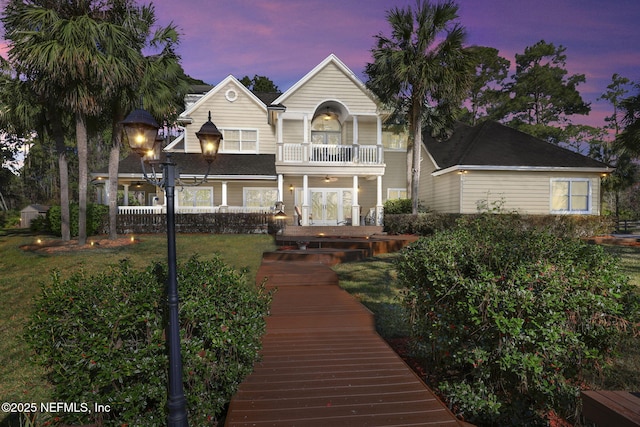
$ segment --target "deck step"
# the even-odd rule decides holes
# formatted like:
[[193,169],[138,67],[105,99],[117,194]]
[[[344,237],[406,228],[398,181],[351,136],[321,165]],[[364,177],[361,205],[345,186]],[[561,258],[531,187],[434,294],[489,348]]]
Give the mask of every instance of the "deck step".
[[338,275],[328,265],[320,262],[300,261],[283,261],[271,260],[267,258],[263,262],[260,267],[256,276],[256,282],[261,283],[266,278],[268,287],[299,286],[313,286],[332,285],[337,286],[338,282]]
[[331,266],[341,263],[359,261],[371,256],[371,253],[368,248],[349,248],[343,249],[321,248],[309,248],[305,250],[295,249],[267,252],[263,254],[263,259],[270,261],[292,261],[315,262]]

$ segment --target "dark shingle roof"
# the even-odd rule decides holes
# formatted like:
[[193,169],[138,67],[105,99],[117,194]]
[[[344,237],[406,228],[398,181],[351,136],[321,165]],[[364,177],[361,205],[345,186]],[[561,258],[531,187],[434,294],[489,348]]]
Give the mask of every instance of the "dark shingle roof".
[[270,92],[253,92],[255,96],[259,98],[264,104],[268,106],[272,104],[281,94],[282,93]]
[[[275,161],[275,155],[271,154],[218,154],[211,166],[210,177],[221,176],[276,176]],[[191,175],[205,175],[208,165],[199,153],[170,153],[173,160],[178,166],[179,173]],[[137,154],[133,153],[119,163],[119,174],[141,174],[140,160]],[[108,168],[103,168],[96,172],[100,175],[108,174]]]
[[442,142],[437,141],[425,134],[424,141],[427,149],[441,170],[457,165],[474,166],[522,167],[607,168],[608,165],[564,148],[557,146],[525,133],[493,121],[487,121],[473,127],[461,123],[457,124],[450,139]]

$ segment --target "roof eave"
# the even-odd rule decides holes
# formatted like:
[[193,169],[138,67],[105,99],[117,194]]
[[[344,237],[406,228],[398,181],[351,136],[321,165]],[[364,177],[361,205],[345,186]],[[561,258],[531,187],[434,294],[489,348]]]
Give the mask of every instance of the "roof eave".
[[469,171],[516,171],[521,172],[525,171],[536,172],[570,172],[593,173],[604,173],[608,174],[613,172],[615,168],[607,167],[564,167],[542,166],[509,166],[487,165],[455,165],[432,172],[431,176],[439,176],[454,172]]

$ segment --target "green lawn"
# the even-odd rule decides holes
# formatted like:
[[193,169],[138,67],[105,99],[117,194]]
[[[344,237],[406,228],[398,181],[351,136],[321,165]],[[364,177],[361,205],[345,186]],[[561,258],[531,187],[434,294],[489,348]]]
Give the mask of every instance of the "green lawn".
[[[107,249],[96,246],[88,250],[53,254],[45,254],[37,252],[26,252],[19,248],[23,245],[31,245],[39,238],[52,240],[51,236],[35,236],[27,233],[6,231],[0,231],[0,336],[0,402],[41,402],[50,400],[48,386],[42,379],[42,371],[29,362],[30,351],[21,338],[25,323],[32,310],[32,299],[39,291],[41,283],[47,283],[52,270],[57,269],[65,276],[82,269],[90,273],[101,271],[123,259],[129,259],[136,268],[144,268],[154,261],[166,262],[166,236],[162,234],[137,236],[138,243],[118,248]],[[177,254],[180,261],[197,254],[203,258],[218,252],[224,260],[238,270],[247,269],[250,278],[254,278],[261,261],[262,252],[274,249],[273,237],[265,235],[177,235]],[[0,426],[5,415],[0,413]]]

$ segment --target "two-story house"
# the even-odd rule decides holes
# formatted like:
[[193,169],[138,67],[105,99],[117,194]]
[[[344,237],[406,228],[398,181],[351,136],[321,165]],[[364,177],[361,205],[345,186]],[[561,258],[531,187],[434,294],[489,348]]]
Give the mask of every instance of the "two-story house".
[[[375,98],[347,66],[334,55],[330,55],[294,85],[282,94],[254,94],[231,75],[200,97],[191,97],[191,103],[178,119],[183,132],[165,148],[178,165],[182,182],[188,183],[202,177],[207,168],[200,156],[200,148],[196,133],[207,120],[209,112],[223,137],[218,156],[213,163],[206,183],[197,187],[177,186],[176,198],[179,212],[225,211],[230,212],[269,212],[281,201],[291,223],[306,225],[375,224],[385,199],[405,197],[406,141],[398,135],[383,131],[383,115]],[[160,188],[155,188],[144,182],[136,154],[120,162],[119,179],[125,195],[120,202],[121,211],[145,212],[161,208],[164,199]],[[107,174],[103,171],[93,177],[105,179]]]
[[[406,136],[385,130],[384,122],[386,117],[375,97],[349,68],[333,54],[329,56],[282,94],[254,94],[231,75],[203,94],[189,96],[185,111],[179,115],[180,133],[165,149],[179,166],[180,181],[188,184],[203,178],[208,166],[200,155],[200,146],[196,133],[207,120],[209,115],[223,135],[223,140],[206,182],[196,187],[177,184],[177,212],[274,212],[282,208],[287,215],[289,224],[312,225],[380,225],[385,200],[406,197]],[[450,141],[438,142],[426,137],[422,152],[421,198],[432,211],[474,213],[480,201],[502,200],[509,210],[539,214],[600,214],[600,177],[612,171],[608,166],[496,123],[488,123],[474,127],[458,126]],[[165,203],[161,189],[150,186],[143,180],[138,155],[133,154],[120,163],[119,175],[122,197],[119,203],[121,212],[146,212],[162,210]],[[98,181],[107,177],[106,169],[93,174]],[[101,185],[98,199],[106,203],[105,188]]]

